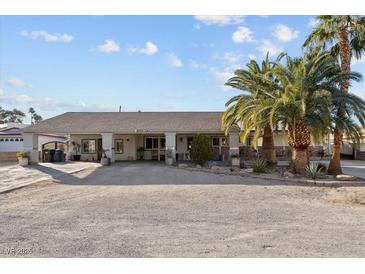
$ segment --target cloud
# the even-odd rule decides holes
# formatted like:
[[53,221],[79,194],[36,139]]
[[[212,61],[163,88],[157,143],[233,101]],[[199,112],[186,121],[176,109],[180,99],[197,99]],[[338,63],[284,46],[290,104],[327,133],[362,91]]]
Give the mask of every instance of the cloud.
[[45,42],[63,42],[67,43],[71,42],[74,38],[72,35],[68,34],[63,34],[55,33],[51,34],[46,31],[43,30],[39,31],[30,31],[30,32],[23,30],[20,34],[21,36],[29,38],[34,40],[39,38],[43,38]]
[[175,67],[176,68],[180,68],[184,65],[183,64],[180,58],[174,53],[169,53],[168,56],[168,60],[171,66]]
[[356,59],[356,58],[354,55],[351,60],[351,64],[353,65],[358,64],[364,64],[365,62],[365,58],[363,57],[360,59]]
[[276,45],[269,40],[263,40],[260,44],[258,48],[257,49],[264,55],[266,55],[268,51],[269,53],[270,56],[275,55],[283,51],[281,47],[277,45]]
[[257,60],[256,55],[252,54],[248,54],[248,58],[251,60],[256,60],[256,58]]
[[281,24],[277,24],[274,31],[273,36],[277,38],[280,42],[288,42],[293,40],[297,38],[299,33],[299,31],[291,29],[291,28],[285,25]]
[[153,43],[149,41],[147,42],[146,42],[145,46],[146,47],[140,50],[141,53],[149,55],[153,55],[157,53],[158,51],[158,46]]
[[112,53],[121,51],[119,45],[113,40],[105,40],[103,44],[98,45],[97,50],[98,48],[98,51],[109,54]]
[[215,16],[207,15],[198,15],[193,17],[196,19],[206,25],[212,25],[223,26],[228,25],[239,24],[243,22],[245,17],[246,16],[228,15],[213,15]]
[[207,68],[207,66],[203,64],[199,63],[198,62],[194,60],[190,60],[190,68],[195,69],[203,69]]
[[15,77],[12,77],[8,79],[7,84],[10,86],[18,88],[30,88],[31,86],[31,84],[27,83],[24,81],[20,79]]
[[309,22],[308,23],[308,27],[310,28],[314,28],[318,25],[319,21],[317,18],[311,18]]
[[14,105],[20,104],[24,104],[29,103],[33,101],[33,98],[27,95],[23,94],[8,94],[2,89],[0,89],[0,97],[2,101],[7,103],[10,104],[16,104]]
[[236,43],[253,42],[253,32],[247,27],[239,26],[235,32],[234,32],[232,36],[232,40]]
[[226,62],[230,64],[234,64],[238,63],[240,59],[242,56],[242,55],[232,52],[226,52],[225,54],[224,52],[223,58]]
[[159,49],[158,49],[157,45],[149,41],[145,43],[145,47],[143,48],[137,48],[133,47],[133,46],[128,49],[129,52],[134,53],[138,52],[144,54],[149,55],[153,55],[157,53]]

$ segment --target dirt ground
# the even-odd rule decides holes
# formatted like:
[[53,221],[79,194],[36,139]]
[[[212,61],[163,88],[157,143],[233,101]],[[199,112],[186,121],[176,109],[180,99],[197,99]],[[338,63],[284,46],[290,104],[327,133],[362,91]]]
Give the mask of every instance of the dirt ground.
[[124,163],[112,166],[86,170],[79,173],[31,185],[24,188],[0,195],[0,257],[365,257],[365,187],[332,188],[295,186],[232,176],[219,175],[183,170],[156,164],[138,163]]

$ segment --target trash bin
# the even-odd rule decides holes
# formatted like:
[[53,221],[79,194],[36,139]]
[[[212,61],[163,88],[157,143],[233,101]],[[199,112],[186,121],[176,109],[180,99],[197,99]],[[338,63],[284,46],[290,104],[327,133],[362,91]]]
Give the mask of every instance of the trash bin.
[[54,157],[54,162],[64,162],[65,160],[64,154],[62,150],[55,150]]

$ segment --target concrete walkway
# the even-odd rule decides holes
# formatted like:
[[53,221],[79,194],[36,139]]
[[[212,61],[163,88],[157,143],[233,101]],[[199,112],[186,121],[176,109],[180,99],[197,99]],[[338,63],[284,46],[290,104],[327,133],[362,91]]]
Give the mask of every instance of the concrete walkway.
[[53,178],[58,178],[63,175],[75,173],[84,170],[88,168],[94,168],[101,165],[97,163],[79,162],[70,162],[68,163],[42,163],[31,165],[24,167],[18,165],[14,165],[2,167],[0,167],[0,193],[6,192],[15,189],[26,186],[33,183],[42,181],[47,180]]

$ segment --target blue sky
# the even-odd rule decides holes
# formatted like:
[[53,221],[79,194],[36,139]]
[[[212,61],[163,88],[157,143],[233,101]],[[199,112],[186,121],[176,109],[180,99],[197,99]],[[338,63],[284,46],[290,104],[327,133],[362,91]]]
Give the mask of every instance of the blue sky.
[[[311,30],[313,16],[126,16],[0,16],[0,105],[4,108],[18,108],[26,111],[31,105],[45,118],[69,111],[117,111],[120,104],[124,111],[223,111],[225,102],[240,91],[222,86],[234,70],[243,66],[252,58],[261,59],[267,50],[274,56],[283,50],[294,56],[302,54],[301,45],[307,35]],[[363,82],[352,87],[352,91],[365,98],[365,84]],[[353,69],[365,75],[365,64],[364,59],[353,65]]]

